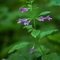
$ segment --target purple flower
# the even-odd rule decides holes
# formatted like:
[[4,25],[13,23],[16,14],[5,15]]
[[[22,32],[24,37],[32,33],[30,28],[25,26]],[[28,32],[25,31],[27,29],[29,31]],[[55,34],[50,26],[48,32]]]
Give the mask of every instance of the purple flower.
[[24,20],[24,25],[29,25],[30,21],[26,20]]
[[40,21],[44,21],[45,18],[42,16],[40,16],[38,20]]
[[24,20],[20,18],[18,22],[16,23],[20,23],[25,21]]
[[27,11],[27,9],[25,8],[20,8],[20,11],[23,13]]
[[30,53],[33,53],[34,49],[34,45],[30,50]]
[[20,18],[18,22],[16,23],[22,23],[23,21],[24,25],[29,25],[30,21],[29,22],[26,18],[25,20]]
[[45,17],[45,19],[50,20],[52,20],[51,16],[50,18],[49,15]]

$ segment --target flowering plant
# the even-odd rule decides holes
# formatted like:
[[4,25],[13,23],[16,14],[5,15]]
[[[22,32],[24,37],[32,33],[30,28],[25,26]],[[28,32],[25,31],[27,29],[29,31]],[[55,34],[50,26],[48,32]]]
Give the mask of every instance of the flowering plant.
[[[28,29],[28,32],[30,32],[33,38],[34,37],[37,40],[32,44],[32,47],[29,49],[30,50],[30,54],[32,54],[35,53],[36,51],[41,54],[38,54],[40,56],[40,55],[43,56],[42,60],[48,60],[44,57],[44,55],[46,55],[48,52],[46,52],[47,50],[50,51],[47,48],[46,51],[44,50],[45,48],[40,44],[40,41],[44,36],[46,36],[52,33],[52,32],[57,31],[57,29],[54,30],[46,31],[46,32],[41,32],[40,29],[39,30],[36,28],[36,20],[37,22],[41,23],[41,22],[47,21],[50,22],[53,19],[50,17],[49,13],[52,13],[50,11],[44,11],[44,12],[42,12],[40,14],[38,14],[38,16],[36,15],[36,17],[32,18],[32,17],[26,18],[25,20],[24,18],[19,18],[19,19],[18,21],[17,24],[21,24],[21,23],[24,23],[24,27],[22,27]],[[19,8],[20,11],[22,14],[27,13],[28,11],[31,12],[31,14],[29,14],[33,16],[32,13],[33,12],[33,2],[34,2],[34,0],[30,0],[29,3],[28,3],[29,5],[28,5],[28,8],[23,7]],[[15,46],[9,51],[9,53],[13,52],[14,50],[17,50],[19,49],[22,48],[30,44],[31,44],[30,42],[23,42],[18,45]],[[54,54],[51,54],[49,55],[47,57],[51,55],[53,55],[54,56],[55,53]],[[33,21],[33,25],[31,23]],[[37,10],[39,9],[36,7]],[[34,25],[34,26],[33,26]],[[54,59],[55,59],[55,58]]]

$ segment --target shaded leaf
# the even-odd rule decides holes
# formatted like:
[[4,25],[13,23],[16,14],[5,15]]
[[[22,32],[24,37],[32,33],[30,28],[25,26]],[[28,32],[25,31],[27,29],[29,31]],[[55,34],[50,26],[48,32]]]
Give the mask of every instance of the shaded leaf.
[[60,44],[60,34],[55,34],[53,35],[49,35],[48,38],[53,41],[59,42]]
[[41,48],[43,50],[44,54],[48,53],[49,51],[50,50],[45,47],[46,46],[40,45],[41,49],[38,47],[37,49],[36,47],[34,51],[38,53],[34,54],[37,56],[35,57],[39,57],[42,56],[42,53]]
[[55,53],[51,53],[48,55],[42,56],[42,60],[60,60],[60,57]]
[[19,44],[14,46],[8,53],[10,53],[14,51],[24,47],[28,45],[30,43],[28,42],[23,42]]

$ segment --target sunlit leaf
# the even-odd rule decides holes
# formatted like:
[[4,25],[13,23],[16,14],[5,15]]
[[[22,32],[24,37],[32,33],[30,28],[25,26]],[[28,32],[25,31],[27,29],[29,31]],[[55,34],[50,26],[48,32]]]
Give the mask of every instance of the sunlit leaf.
[[40,12],[39,17],[41,15],[45,15],[51,13],[51,11],[45,11],[41,13]]
[[31,33],[31,34],[35,39],[37,36],[40,32],[40,30],[33,30]]
[[44,38],[43,37],[52,33],[58,30],[56,29],[54,30],[44,31],[40,33],[40,38]]
[[32,25],[26,25],[28,26],[25,26],[22,28],[31,29],[33,28]]
[[29,29],[28,32],[30,32],[34,29]]
[[47,6],[60,6],[60,0],[50,0],[50,1]]

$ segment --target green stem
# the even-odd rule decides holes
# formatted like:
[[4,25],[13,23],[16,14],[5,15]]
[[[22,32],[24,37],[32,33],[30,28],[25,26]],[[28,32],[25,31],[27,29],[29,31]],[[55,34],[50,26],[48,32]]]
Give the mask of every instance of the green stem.
[[[40,49],[43,55],[44,55],[44,53],[38,41],[40,40],[40,38],[37,42]],[[36,24],[35,19],[33,20],[34,24],[34,29],[36,29]],[[31,6],[31,10],[32,12],[32,8]],[[31,4],[32,6],[32,3]]]
[[29,60],[26,56],[22,54],[25,59],[28,60]]
[[41,47],[39,43],[39,39],[37,42],[38,42],[38,45],[42,53],[43,56],[44,54],[44,52]]
[[36,30],[36,24],[34,19],[33,23],[34,21],[34,27]]

